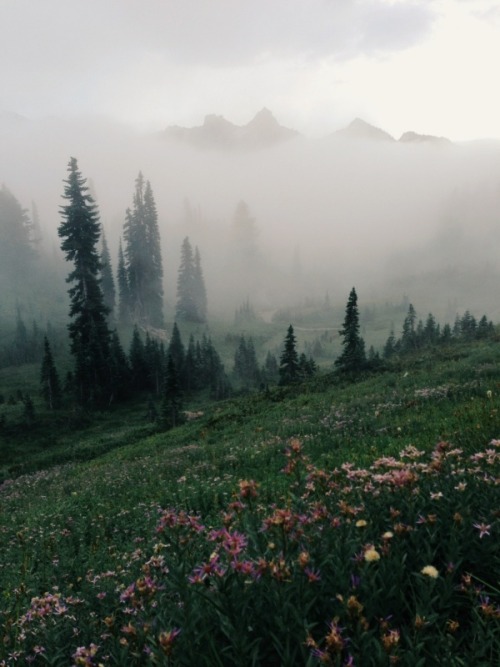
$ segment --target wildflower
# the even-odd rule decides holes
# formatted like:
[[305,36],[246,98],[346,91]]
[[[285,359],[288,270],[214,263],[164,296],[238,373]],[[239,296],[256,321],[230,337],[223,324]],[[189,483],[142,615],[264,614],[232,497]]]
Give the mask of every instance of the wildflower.
[[304,570],[304,572],[308,578],[309,583],[314,583],[320,581],[321,579],[320,571],[318,570],[312,570],[311,568],[307,567]]
[[491,525],[486,525],[485,523],[481,523],[481,524],[476,523],[472,525],[474,527],[480,531],[479,536],[481,538],[485,535],[490,535],[489,529],[490,530],[491,529]]
[[417,614],[414,623],[415,629],[419,630],[426,626],[428,623],[425,618]]
[[389,540],[393,538],[394,534],[392,531],[387,531],[382,535],[382,539],[387,540]]
[[360,603],[356,596],[352,595],[347,599],[347,607],[350,614],[355,617],[361,615],[364,607],[362,603]]
[[389,652],[395,647],[399,644],[400,638],[400,633],[398,630],[392,629],[382,636],[382,643],[386,651]]
[[371,547],[366,550],[364,554],[364,560],[368,562],[372,562],[380,560],[380,555],[378,551],[375,548]]
[[358,519],[360,520],[356,521],[355,526],[359,528],[366,527],[367,525],[367,521],[362,519]]
[[176,628],[171,630],[162,632],[158,637],[158,640],[164,654],[167,656],[171,655],[173,649],[173,645],[177,637],[180,633],[180,629]]
[[446,626],[448,630],[452,633],[454,633],[458,630],[459,626],[459,622],[455,620],[450,619],[446,622]]
[[465,482],[460,482],[453,488],[456,490],[460,491],[464,491],[467,486],[467,483]]
[[239,490],[240,488],[239,494],[241,498],[256,498],[258,494],[257,495],[257,490],[258,484],[253,480],[239,480]]
[[487,398],[491,400],[492,398],[492,390],[487,390],[486,393]]
[[431,492],[430,495],[431,499],[434,500],[438,500],[442,498],[443,497],[443,493],[441,492]]
[[325,638],[327,647],[330,652],[337,653],[341,653],[341,652],[345,645],[345,641],[342,637],[342,628],[339,627],[335,619],[329,624],[330,631]]
[[299,555],[297,560],[298,560],[299,565],[303,568],[309,563],[310,559],[310,554],[306,551],[302,551]]
[[435,579],[439,576],[439,572],[438,571],[435,567],[431,565],[426,565],[428,566],[423,567],[421,571],[422,574],[431,578]]

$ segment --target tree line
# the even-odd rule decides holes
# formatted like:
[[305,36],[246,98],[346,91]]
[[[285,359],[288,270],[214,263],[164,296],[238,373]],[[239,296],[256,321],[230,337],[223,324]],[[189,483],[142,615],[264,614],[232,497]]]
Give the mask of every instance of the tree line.
[[[197,341],[191,335],[186,346],[175,321],[167,347],[150,332],[164,328],[163,301],[163,273],[157,211],[151,185],[140,173],[136,181],[131,207],[126,210],[123,240],[119,245],[116,295],[109,251],[97,207],[75,158],[70,158],[58,233],[65,258],[73,266],[67,277],[70,305],[68,331],[73,367],[62,383],[55,366],[49,337],[35,328],[30,335],[18,311],[12,355],[13,363],[25,363],[41,358],[40,382],[43,397],[50,410],[74,400],[84,408],[104,408],[143,392],[150,395],[148,415],[168,427],[182,422],[183,397],[203,390],[216,399],[227,397],[232,389],[221,359],[207,334]],[[352,377],[381,365],[381,359],[413,352],[425,346],[485,338],[494,334],[493,324],[484,316],[477,322],[469,311],[457,318],[453,327],[445,325],[442,329],[430,313],[425,322],[418,320],[412,303],[403,323],[401,336],[397,339],[392,329],[381,355],[371,348],[367,354],[361,332],[356,290],[353,286],[348,298],[343,325],[340,331],[342,350],[335,362],[336,371]],[[283,341],[283,348],[279,360],[269,351],[263,364],[259,366],[252,337],[241,336],[235,349],[233,375],[240,389],[265,388],[272,384],[288,385],[300,382],[315,375],[318,369],[313,357],[297,353],[295,331],[290,323]],[[176,319],[203,324],[207,319],[207,298],[199,250],[186,237],[182,243],[177,285]],[[11,195],[4,190],[0,205],[9,205],[24,232],[27,248],[34,233],[21,208],[13,205]],[[134,326],[129,352],[125,354],[117,330],[112,325],[118,323]],[[248,301],[236,316],[245,319],[254,315]],[[31,415],[32,403],[27,408]]]

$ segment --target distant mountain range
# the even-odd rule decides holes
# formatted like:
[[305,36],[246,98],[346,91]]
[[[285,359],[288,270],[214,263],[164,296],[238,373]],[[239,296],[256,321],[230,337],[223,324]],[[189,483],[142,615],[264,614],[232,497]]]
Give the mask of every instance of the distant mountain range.
[[[164,138],[178,141],[200,148],[231,149],[248,149],[263,148],[283,143],[301,136],[299,132],[282,126],[267,108],[262,108],[248,124],[240,126],[234,124],[219,115],[206,115],[203,125],[190,128],[178,126],[170,126],[160,135]],[[392,142],[396,142],[395,138],[383,130],[372,125],[361,119],[357,118],[345,128],[333,133],[332,137]],[[447,138],[418,134],[414,132],[405,132],[398,141],[402,143],[424,143],[440,145],[451,145],[451,141]]]
[[174,139],[201,148],[244,149],[254,149],[279,144],[300,136],[297,131],[281,126],[273,115],[267,108],[262,108],[248,124],[241,126],[236,125],[227,120],[223,116],[215,115],[207,115],[202,126],[188,128],[177,126],[170,126],[161,135],[168,139]]
[[[359,118],[357,118],[351,122],[349,126],[334,133],[335,136],[345,137],[359,139],[365,139],[392,142],[397,140],[385,131],[370,124]],[[452,142],[447,138],[421,134],[411,131],[407,131],[400,137],[399,142],[404,143],[427,143],[439,145],[451,145]]]

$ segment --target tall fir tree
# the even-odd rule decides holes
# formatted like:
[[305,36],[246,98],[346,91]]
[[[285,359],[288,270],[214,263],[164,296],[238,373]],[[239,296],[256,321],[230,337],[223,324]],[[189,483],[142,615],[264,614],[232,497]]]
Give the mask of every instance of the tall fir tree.
[[31,232],[32,224],[26,210],[22,208],[19,202],[6,186],[2,185],[0,189],[0,276],[6,280],[12,280],[21,278],[27,274],[27,263],[33,260],[36,256],[31,243]]
[[177,293],[176,316],[178,320],[199,323],[205,322],[206,318],[206,294],[200,265],[198,269],[192,247],[188,237],[186,237],[182,243],[181,252],[181,260],[178,274],[177,287]]
[[290,324],[284,340],[284,348],[280,358],[279,373],[279,384],[284,385],[292,384],[300,379],[299,362],[298,355],[296,349],[296,338],[294,332],[293,326]]
[[163,273],[157,211],[153,194],[150,183],[145,181],[143,176],[140,172],[136,181],[132,209],[127,209],[124,227],[125,253],[130,305],[133,321],[156,327],[164,327],[163,310]]
[[194,262],[194,285],[195,299],[198,317],[199,322],[206,322],[207,318],[207,295],[203,272],[201,265],[201,258],[198,246],[195,247]]
[[171,358],[176,368],[177,375],[180,386],[184,388],[185,384],[184,377],[184,372],[186,352],[182,340],[179,329],[176,322],[174,323],[170,340],[167,352],[167,356]]
[[118,297],[119,301],[118,310],[118,320],[121,325],[128,325],[131,321],[131,303],[129,286],[128,281],[128,277],[121,239],[120,238],[118,254],[117,280],[118,284]]
[[104,305],[108,308],[110,317],[113,318],[116,304],[116,294],[110,255],[104,231],[102,228],[100,261],[101,263],[101,287],[103,294]]
[[61,247],[66,256],[67,261],[73,262],[74,267],[66,280],[73,285],[68,291],[70,298],[70,316],[72,320],[68,327],[71,341],[71,351],[75,359],[74,383],[78,402],[83,405],[102,404],[110,399],[111,373],[109,358],[110,334],[107,323],[107,309],[105,305],[99,279],[100,263],[97,248],[100,235],[100,225],[97,207],[88,191],[85,180],[80,173],[76,158],[71,158],[68,167],[68,177],[65,181],[65,187],[63,197],[68,203],[60,208],[62,221],[57,231],[62,240]]
[[348,298],[343,326],[342,330],[339,332],[343,339],[343,350],[341,354],[335,361],[335,365],[339,370],[349,373],[355,373],[361,370],[365,366],[366,362],[365,344],[363,339],[360,335],[359,313],[357,303],[357,296],[355,288],[353,287]]
[[414,307],[410,302],[408,309],[408,311],[403,323],[401,342],[401,348],[403,352],[407,352],[416,349],[418,341],[417,338],[416,324],[417,318],[416,312]]
[[47,337],[45,335],[44,340],[44,353],[41,368],[40,375],[41,393],[47,406],[52,410],[59,407],[61,399],[61,387],[59,377],[56,368],[54,364],[50,345]]
[[161,411],[161,420],[163,428],[172,428],[182,423],[182,392],[178,372],[172,356],[168,353],[167,360],[166,371],[164,380],[163,397]]

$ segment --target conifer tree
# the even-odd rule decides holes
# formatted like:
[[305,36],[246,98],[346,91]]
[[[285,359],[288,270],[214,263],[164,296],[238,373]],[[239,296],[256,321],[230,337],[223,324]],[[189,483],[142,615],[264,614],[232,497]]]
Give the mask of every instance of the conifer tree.
[[198,348],[198,354],[193,334],[191,334],[189,340],[184,363],[184,379],[186,392],[192,391],[200,388],[201,384],[200,377],[199,345]]
[[109,355],[110,334],[106,318],[108,310],[105,306],[99,278],[100,267],[99,256],[96,248],[100,235],[100,226],[97,207],[88,191],[85,180],[79,171],[76,158],[71,158],[68,167],[69,174],[66,183],[63,197],[68,203],[61,207],[61,215],[63,219],[57,231],[62,240],[61,247],[68,261],[73,262],[74,266],[67,279],[72,285],[69,292],[71,302],[70,311],[71,322],[68,328],[71,341],[71,351],[75,359],[74,381],[78,400],[82,405],[100,404],[109,399],[111,382]]
[[175,366],[178,380],[181,387],[185,386],[184,377],[185,355],[186,357],[185,349],[181,337],[179,329],[175,321],[173,327],[167,354],[167,358],[170,357]]
[[262,382],[266,384],[277,384],[279,377],[279,368],[277,360],[274,354],[268,351],[263,365],[261,371]]
[[61,398],[61,388],[58,374],[54,364],[51,350],[49,342],[46,336],[44,338],[44,354],[42,362],[40,375],[41,393],[48,407],[52,410],[59,407]]
[[260,374],[253,342],[251,337],[247,340],[241,335],[238,347],[235,352],[234,361],[234,372],[240,382],[244,387],[249,388],[258,385]]
[[131,303],[127,272],[121,238],[119,243],[118,260],[117,276],[118,286],[118,296],[119,300],[118,317],[120,324],[125,325],[130,324],[131,320]]
[[168,353],[163,393],[163,398],[161,410],[161,417],[162,425],[166,428],[172,428],[178,425],[182,422],[182,402],[181,387],[177,370],[172,356]]
[[30,233],[32,224],[26,211],[6,186],[2,185],[0,189],[0,275],[10,280],[19,278],[26,274],[28,262],[32,261],[36,256],[31,244]]
[[177,287],[177,296],[176,315],[177,319],[184,321],[201,323],[206,321],[206,294],[200,262],[199,255],[197,261],[188,237],[186,237],[182,243],[181,252],[181,260],[178,274]]
[[353,286],[348,299],[342,331],[339,332],[343,339],[343,350],[340,356],[336,359],[335,365],[339,370],[350,373],[355,373],[359,371],[364,367],[366,362],[365,345],[364,341],[360,335],[359,315],[357,303],[357,296],[355,288]]
[[115,287],[111,263],[111,259],[104,231],[102,229],[101,243],[102,243],[100,259],[101,267],[101,287],[103,294],[104,303],[108,310],[110,317],[114,315],[116,300]]
[[416,312],[414,307],[410,302],[407,314],[403,323],[403,327],[401,341],[401,346],[403,353],[417,348],[417,343],[416,320],[417,319]]
[[162,327],[164,323],[163,314],[163,273],[157,211],[153,193],[149,182],[145,182],[142,173],[139,173],[136,183],[132,209],[127,209],[124,228],[126,267],[131,313],[134,321],[157,327]]
[[131,372],[131,385],[134,390],[141,391],[148,388],[148,371],[149,371],[147,363],[144,342],[142,341],[138,327],[135,324],[133,331],[128,358]]
[[200,322],[206,322],[207,318],[207,294],[201,263],[201,258],[198,246],[195,247],[194,264],[194,284],[195,298],[198,320]]
[[122,400],[128,398],[131,392],[131,372],[127,358],[120,341],[116,329],[111,333],[110,350],[110,362],[112,373],[112,394],[115,399]]
[[163,380],[165,360],[165,353],[163,343],[160,343],[147,332],[144,348],[145,361],[148,371],[147,370],[148,387],[155,395],[159,396],[161,393],[161,389]]
[[287,385],[296,382],[300,379],[298,355],[296,349],[296,339],[292,325],[290,324],[284,340],[284,349],[280,358],[279,373],[279,385]]

